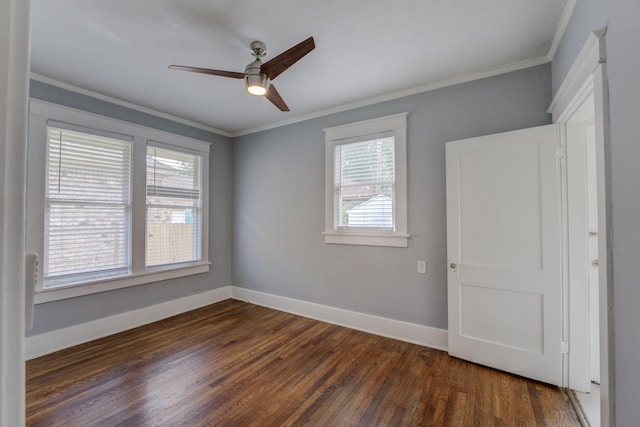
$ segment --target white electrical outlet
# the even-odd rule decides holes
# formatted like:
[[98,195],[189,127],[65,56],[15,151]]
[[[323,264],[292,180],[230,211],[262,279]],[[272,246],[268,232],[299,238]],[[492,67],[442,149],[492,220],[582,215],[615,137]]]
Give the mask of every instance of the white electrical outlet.
[[418,260],[417,263],[417,272],[421,274],[426,274],[426,270],[427,266],[426,261],[422,260]]

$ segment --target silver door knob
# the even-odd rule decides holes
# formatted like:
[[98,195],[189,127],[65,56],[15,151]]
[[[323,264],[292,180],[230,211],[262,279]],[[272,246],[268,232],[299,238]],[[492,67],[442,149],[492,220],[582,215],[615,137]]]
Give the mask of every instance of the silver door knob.
[[592,265],[593,267],[597,267],[599,266],[599,262],[598,259],[596,259],[592,261]]
[[452,269],[456,269],[457,268],[457,264],[452,262],[450,265],[451,270]]

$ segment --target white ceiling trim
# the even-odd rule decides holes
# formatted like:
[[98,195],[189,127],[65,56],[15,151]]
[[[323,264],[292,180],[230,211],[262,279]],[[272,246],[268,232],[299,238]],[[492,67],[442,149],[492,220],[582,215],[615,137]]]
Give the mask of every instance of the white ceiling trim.
[[337,106],[287,120],[234,132],[229,132],[189,120],[118,99],[90,90],[82,88],[31,72],[31,79],[118,105],[169,120],[232,138],[260,132],[325,116],[400,98],[486,78],[491,77],[540,65],[550,62],[547,56],[541,56],[490,69],[486,71],[451,78],[428,84],[393,92]]
[[550,47],[547,57],[550,61],[552,61],[558,48],[569,22],[574,10],[577,0],[568,0],[559,21],[558,25],[556,29],[555,35]]
[[128,108],[158,117],[221,135],[227,137],[233,137],[230,132],[215,128],[196,122],[179,117],[135,104],[131,103],[115,98],[90,90],[82,88],[66,83],[35,73],[30,73],[31,79],[54,86],[94,98],[124,107]]
[[412,95],[469,82],[524,69],[548,63],[550,61],[546,55],[517,62],[504,66],[493,68],[486,71],[456,77],[429,84],[392,92],[386,94],[357,101],[345,104],[302,116],[266,125],[231,133],[232,138],[260,132],[308,120],[354,109],[384,102]]

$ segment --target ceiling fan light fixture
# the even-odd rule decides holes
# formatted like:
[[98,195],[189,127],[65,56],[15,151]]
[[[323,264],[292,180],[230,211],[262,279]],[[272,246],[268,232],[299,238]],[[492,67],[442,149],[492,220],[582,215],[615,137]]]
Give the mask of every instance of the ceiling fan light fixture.
[[261,96],[265,95],[268,89],[269,85],[269,80],[266,75],[260,74],[247,74],[245,77],[245,82],[248,93],[252,95]]

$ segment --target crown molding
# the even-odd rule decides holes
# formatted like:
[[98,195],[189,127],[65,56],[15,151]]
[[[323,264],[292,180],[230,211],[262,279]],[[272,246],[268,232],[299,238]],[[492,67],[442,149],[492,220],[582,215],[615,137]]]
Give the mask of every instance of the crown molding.
[[549,61],[552,61],[563,37],[577,2],[577,0],[568,0],[566,4],[556,29],[555,35],[552,41],[547,57]]
[[547,56],[541,56],[490,69],[485,71],[465,75],[443,80],[436,82],[411,88],[400,90],[369,98],[349,103],[344,104],[294,118],[248,129],[232,133],[230,137],[234,138],[264,131],[309,120],[333,114],[380,103],[408,96],[431,91],[443,88],[512,72],[544,64],[550,62]]
[[66,83],[35,73],[31,73],[29,77],[33,80],[48,84],[56,87],[74,92],[117,105],[168,120],[178,123],[214,133],[227,137],[233,137],[230,132],[212,127],[176,116],[145,107],[105,95],[101,93],[86,89]]
[[[391,92],[384,94],[336,106],[286,120],[281,121],[234,132],[230,132],[215,128],[155,110],[134,104],[93,91],[85,89],[31,72],[31,79],[38,81],[128,108],[215,133],[226,137],[233,138],[256,133],[342,112],[409,96],[499,75],[521,70],[551,62],[547,56],[540,56],[479,72],[451,78],[423,85]],[[570,3],[577,0],[569,0]]]

